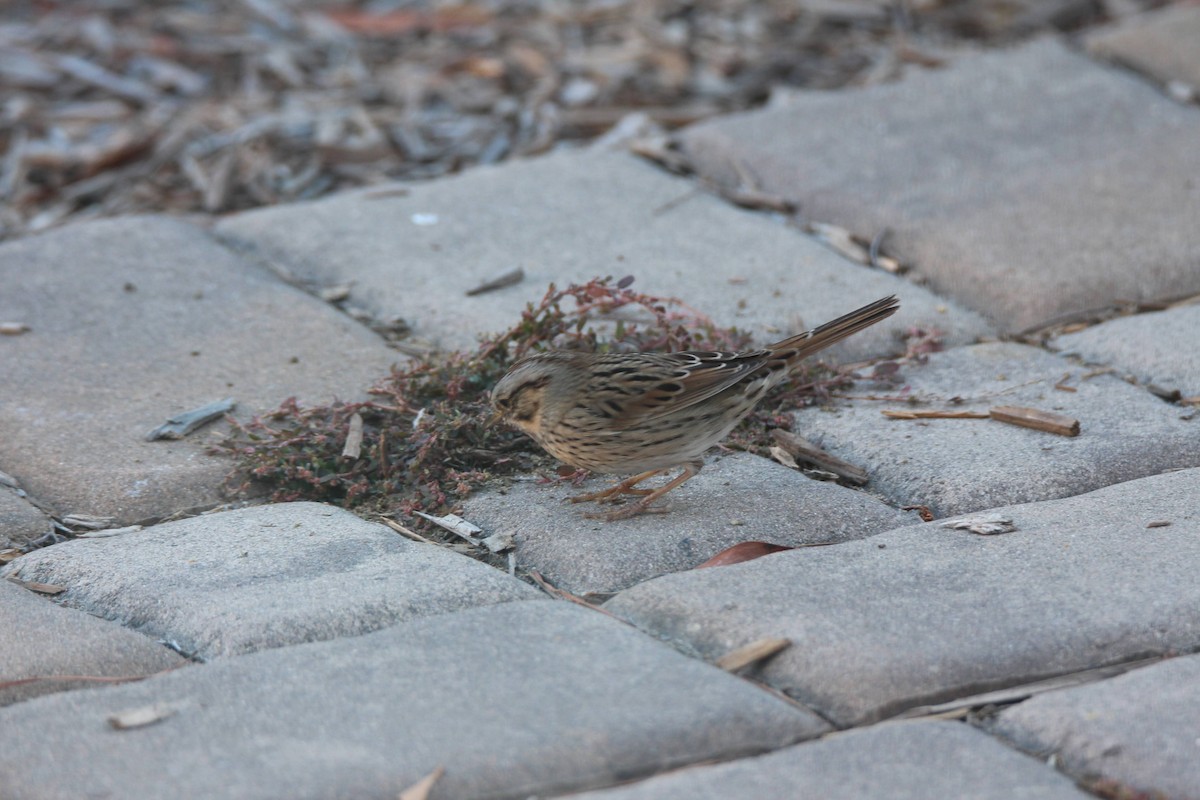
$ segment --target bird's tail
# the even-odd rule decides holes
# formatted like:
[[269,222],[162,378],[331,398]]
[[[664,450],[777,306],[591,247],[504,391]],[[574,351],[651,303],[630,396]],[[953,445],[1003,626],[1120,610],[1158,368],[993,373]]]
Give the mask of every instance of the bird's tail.
[[803,359],[889,317],[899,309],[899,302],[897,297],[893,295],[874,302],[827,323],[768,346],[773,359],[782,359],[790,363]]

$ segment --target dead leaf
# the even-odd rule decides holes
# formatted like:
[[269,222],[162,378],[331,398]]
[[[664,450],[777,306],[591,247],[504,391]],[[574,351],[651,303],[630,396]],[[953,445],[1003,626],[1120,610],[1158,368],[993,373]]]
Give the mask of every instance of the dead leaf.
[[725,549],[699,565],[695,569],[732,565],[756,559],[763,556],[778,552],[796,549],[792,547],[760,541],[745,541]]
[[443,775],[445,771],[444,767],[439,764],[434,770],[414,784],[400,793],[397,800],[427,800],[434,785]]

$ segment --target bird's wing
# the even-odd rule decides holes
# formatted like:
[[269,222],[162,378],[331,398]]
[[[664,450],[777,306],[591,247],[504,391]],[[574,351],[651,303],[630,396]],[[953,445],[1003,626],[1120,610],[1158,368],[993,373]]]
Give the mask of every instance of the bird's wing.
[[697,404],[729,388],[766,363],[771,352],[763,350],[746,353],[733,353],[710,351],[683,352],[668,354],[634,354],[602,357],[596,362],[588,389],[587,401],[598,415],[612,419],[615,428],[674,413]]

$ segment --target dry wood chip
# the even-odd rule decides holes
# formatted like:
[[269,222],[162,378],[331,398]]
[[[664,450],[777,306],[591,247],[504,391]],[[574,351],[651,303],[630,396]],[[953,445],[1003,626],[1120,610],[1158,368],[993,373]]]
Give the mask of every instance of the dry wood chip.
[[1156,528],[1167,527],[1171,525],[1171,521],[1167,520],[1159,520],[1157,521],[1152,521],[1146,524],[1146,528]]
[[62,518],[62,523],[67,526],[73,528],[82,528],[90,530],[97,530],[110,527],[114,521],[113,518],[94,515],[82,514],[77,513],[68,515]]
[[769,452],[772,458],[782,465],[795,469],[800,469],[796,461],[786,450],[781,447],[775,445],[770,447]]
[[828,453],[811,442],[791,432],[777,427],[772,432],[772,437],[778,445],[796,460],[806,462],[826,471],[833,473],[838,477],[856,485],[864,485],[870,480],[865,470]]
[[481,544],[476,535],[482,532],[481,528],[454,514],[449,514],[439,517],[419,511],[414,511],[415,514],[476,545]]
[[1004,516],[983,514],[940,523],[942,528],[954,530],[963,530],[980,535],[994,535],[1016,531],[1017,529],[1012,519]]
[[232,398],[226,398],[170,417],[165,423],[150,431],[146,437],[147,442],[159,439],[180,439],[202,426],[232,411],[236,406],[236,401]]
[[427,800],[434,785],[442,776],[445,771],[444,767],[439,765],[427,775],[399,794],[398,800]]
[[483,539],[482,543],[491,553],[499,553],[508,551],[515,548],[515,536],[510,532],[497,533]]
[[360,414],[354,413],[350,419],[348,432],[342,453],[342,458],[356,460],[360,457],[361,453],[363,438],[363,420]]
[[89,539],[108,538],[138,532],[142,530],[144,526],[138,525],[132,525],[118,528],[111,528],[92,531],[87,531],[79,534],[74,538],[83,539]]
[[1005,423],[1070,437],[1079,435],[1081,428],[1079,420],[1062,414],[1024,407],[1008,406],[998,406],[990,409],[989,413],[991,418]]
[[791,640],[780,637],[768,637],[756,641],[736,649],[719,658],[714,664],[720,668],[730,672],[736,672],[772,657],[791,645]]
[[178,713],[178,708],[169,704],[161,703],[156,703],[151,705],[136,708],[111,715],[106,719],[112,728],[118,730],[128,730],[147,726],[162,721]]
[[466,292],[466,296],[474,296],[504,288],[518,284],[526,277],[523,268],[519,267],[502,274],[471,289]]
[[16,548],[7,548],[0,550],[0,564],[7,564],[19,557],[23,554],[21,550]]
[[15,336],[28,332],[30,328],[27,324],[15,322],[0,322],[0,335]]

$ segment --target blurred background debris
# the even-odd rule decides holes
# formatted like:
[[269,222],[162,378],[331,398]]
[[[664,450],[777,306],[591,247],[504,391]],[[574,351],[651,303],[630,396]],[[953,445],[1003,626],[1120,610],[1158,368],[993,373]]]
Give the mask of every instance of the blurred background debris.
[[998,45],[1048,29],[1072,31],[1161,3],[1148,0],[496,0],[460,4],[406,0],[182,0],[165,4],[146,0],[5,0],[0,18],[0,239],[44,229],[71,218],[145,211],[219,213],[318,196],[339,189],[398,179],[423,179],[600,136],[634,111],[666,129],[764,103],[775,86],[828,89],[895,79],[908,64],[933,69],[956,47]]

